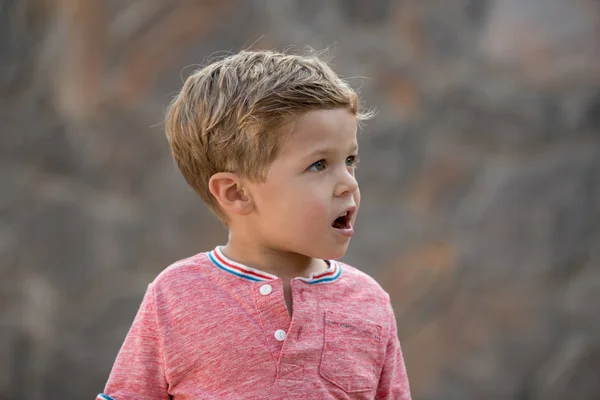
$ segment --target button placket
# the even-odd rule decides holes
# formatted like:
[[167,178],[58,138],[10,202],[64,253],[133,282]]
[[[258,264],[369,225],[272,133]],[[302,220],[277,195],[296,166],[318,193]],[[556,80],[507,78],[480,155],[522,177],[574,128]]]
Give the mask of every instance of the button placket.
[[299,335],[303,328],[303,323],[312,323],[309,321],[303,321],[303,315],[306,315],[305,311],[305,298],[303,292],[305,283],[300,280],[296,279],[291,281],[291,286],[293,301],[293,314],[286,335],[287,340],[282,341],[283,345],[280,352],[280,356],[278,362],[278,371],[277,380],[280,385],[294,385],[304,380],[304,368],[302,364],[307,360],[299,360],[296,355]]
[[283,286],[281,280],[275,280],[267,282],[257,282],[253,289],[254,293],[255,303],[261,319],[265,335],[266,342],[270,347],[276,360],[278,359],[284,342],[288,336],[288,332],[290,325],[290,317],[288,313],[283,294]]

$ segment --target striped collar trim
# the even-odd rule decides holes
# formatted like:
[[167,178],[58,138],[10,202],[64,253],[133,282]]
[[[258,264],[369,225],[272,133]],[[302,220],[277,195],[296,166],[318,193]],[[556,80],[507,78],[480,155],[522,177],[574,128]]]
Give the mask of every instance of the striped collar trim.
[[256,282],[273,280],[278,278],[277,276],[252,268],[228,259],[222,252],[219,246],[207,254],[214,264],[221,269],[232,274],[245,279]]
[[315,274],[311,274],[309,278],[300,277],[296,278],[310,284],[314,284],[327,282],[331,282],[336,280],[340,277],[342,270],[341,266],[335,261],[331,260],[327,261],[329,268],[324,272]]
[[[247,280],[256,282],[269,281],[279,279],[276,275],[264,272],[257,269],[246,266],[229,259],[224,255],[220,247],[216,247],[214,250],[208,253],[209,259],[219,268],[224,271]],[[300,277],[296,278],[310,284],[314,284],[335,281],[341,275],[342,269],[340,265],[335,261],[327,261],[329,268],[323,272],[311,274],[309,278]]]

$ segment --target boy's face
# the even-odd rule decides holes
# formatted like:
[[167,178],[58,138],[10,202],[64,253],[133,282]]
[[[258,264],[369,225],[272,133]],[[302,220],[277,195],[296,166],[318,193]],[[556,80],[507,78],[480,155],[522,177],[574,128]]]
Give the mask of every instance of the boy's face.
[[252,229],[263,245],[275,250],[290,252],[322,259],[334,259],[345,255],[352,234],[360,199],[360,195],[355,173],[358,151],[356,118],[349,110],[343,109],[310,111],[297,121],[287,139],[282,143],[279,155],[269,167],[265,182],[251,184],[252,197],[256,206]]

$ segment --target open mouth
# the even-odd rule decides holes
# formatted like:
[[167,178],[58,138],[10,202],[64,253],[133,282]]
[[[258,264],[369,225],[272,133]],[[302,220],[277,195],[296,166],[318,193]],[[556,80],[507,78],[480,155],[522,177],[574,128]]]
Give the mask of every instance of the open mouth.
[[347,210],[341,215],[336,218],[331,225],[333,228],[338,229],[351,229],[352,227],[352,218],[351,218],[354,212],[355,212],[354,209],[351,209]]

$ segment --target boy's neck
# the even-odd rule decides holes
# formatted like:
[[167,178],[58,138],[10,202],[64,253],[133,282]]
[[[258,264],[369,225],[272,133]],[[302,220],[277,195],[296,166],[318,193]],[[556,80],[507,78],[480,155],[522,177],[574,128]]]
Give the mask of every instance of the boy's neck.
[[295,253],[281,251],[264,246],[257,245],[256,243],[249,243],[238,240],[230,236],[227,244],[222,249],[225,256],[232,260],[250,267],[275,275],[283,280],[284,284],[296,277],[308,277],[312,273],[317,273],[325,271],[328,267],[327,263],[322,260]]

